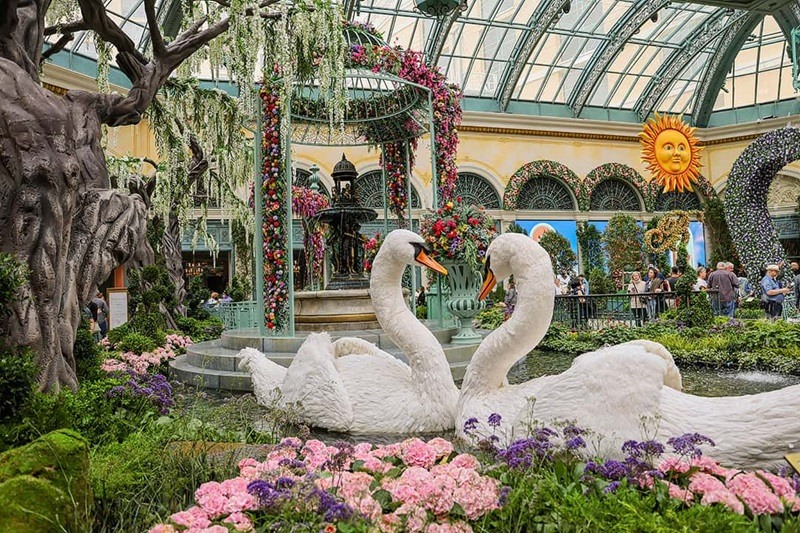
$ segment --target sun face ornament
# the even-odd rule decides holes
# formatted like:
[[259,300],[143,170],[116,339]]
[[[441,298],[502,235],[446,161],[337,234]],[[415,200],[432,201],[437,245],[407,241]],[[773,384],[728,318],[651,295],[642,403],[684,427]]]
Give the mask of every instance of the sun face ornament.
[[647,181],[655,180],[663,188],[663,192],[670,192],[677,189],[679,192],[692,191],[692,183],[696,183],[700,173],[700,154],[703,148],[698,145],[698,139],[694,136],[695,129],[689,126],[678,116],[660,115],[656,112],[655,117],[645,122],[643,131],[639,135],[642,146],[642,160],[646,165],[651,174]]

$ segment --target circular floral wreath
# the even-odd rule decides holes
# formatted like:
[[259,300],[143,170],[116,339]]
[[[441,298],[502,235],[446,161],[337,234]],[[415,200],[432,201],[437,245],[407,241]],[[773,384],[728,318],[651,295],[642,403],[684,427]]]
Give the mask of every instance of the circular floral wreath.
[[537,160],[524,165],[512,175],[504,191],[503,205],[505,210],[516,210],[520,193],[526,183],[532,179],[551,176],[560,180],[566,184],[578,200],[579,209],[588,210],[588,203],[584,209],[581,204],[581,193],[582,181],[572,170],[560,163],[548,160]]
[[777,263],[785,260],[786,254],[779,240],[768,209],[767,201],[769,188],[772,181],[782,168],[800,158],[800,128],[785,128],[764,134],[745,149],[735,162],[728,178],[724,202],[724,208],[733,243],[737,250],[740,260],[745,267],[749,278],[757,281],[760,270],[770,263]]
[[654,182],[648,183],[641,174],[631,167],[620,163],[606,163],[589,172],[582,184],[582,198],[585,202],[585,208],[581,206],[581,210],[588,210],[590,205],[591,196],[596,187],[603,182],[612,179],[619,179],[629,184],[639,191],[644,200],[645,208],[648,211],[654,211],[660,187]]

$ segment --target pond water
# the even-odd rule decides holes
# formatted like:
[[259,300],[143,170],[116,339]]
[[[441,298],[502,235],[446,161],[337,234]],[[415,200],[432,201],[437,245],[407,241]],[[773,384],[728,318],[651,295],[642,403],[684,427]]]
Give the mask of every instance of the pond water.
[[[800,377],[770,372],[752,371],[740,371],[729,369],[692,368],[680,368],[683,381],[683,392],[700,396],[729,396],[755,394],[775,390],[800,383]],[[566,370],[572,363],[573,357],[567,354],[549,352],[533,351],[513,367],[509,373],[509,383],[518,383],[546,375],[558,374]]]

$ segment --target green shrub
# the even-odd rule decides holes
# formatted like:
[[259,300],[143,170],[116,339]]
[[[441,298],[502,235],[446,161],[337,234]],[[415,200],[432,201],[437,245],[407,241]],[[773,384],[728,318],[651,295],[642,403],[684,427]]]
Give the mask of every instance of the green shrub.
[[207,318],[209,315],[203,306],[210,296],[210,290],[204,286],[202,276],[195,276],[189,280],[185,301],[189,316],[199,319]]
[[126,323],[122,325],[108,331],[107,338],[110,344],[117,345],[125,336],[133,331],[130,326],[130,323]]
[[84,319],[80,324],[77,331],[73,349],[76,365],[76,373],[79,381],[99,379],[104,374],[100,369],[100,365],[104,359],[102,350],[94,339],[89,327],[88,321]]
[[[677,319],[686,325],[692,327],[696,327],[707,328],[713,323],[714,319],[713,311],[709,299],[703,294],[698,294],[692,296],[687,306],[682,305],[678,310]],[[677,282],[679,286],[684,277]]]
[[219,319],[212,317],[202,320],[190,317],[175,317],[176,324],[184,335],[187,335],[192,338],[193,342],[200,342],[220,338],[221,334],[224,329],[224,325]]
[[41,434],[63,428],[75,429],[94,444],[123,440],[129,434],[142,427],[144,421],[157,414],[157,408],[145,397],[134,397],[128,394],[109,396],[109,390],[127,382],[127,376],[123,378],[111,377],[82,383],[77,392],[63,390],[58,394],[35,394],[24,411],[22,425],[17,438],[25,443]]
[[427,306],[418,306],[416,309],[416,317],[421,320],[423,320],[427,319]]
[[499,306],[493,306],[493,307],[480,311],[475,317],[479,328],[483,329],[492,330],[500,326],[504,320],[504,308]]
[[146,312],[141,308],[132,317],[128,324],[129,330],[148,336],[157,345],[162,345],[164,342],[164,332],[166,328],[166,321],[164,316],[158,311],[150,312]]
[[18,417],[29,402],[35,390],[36,380],[38,372],[33,360],[33,355],[29,350],[5,347],[0,343],[0,421],[4,421]]
[[152,352],[158,346],[151,337],[135,331],[133,331],[126,334],[116,345],[117,349],[123,352],[133,352],[137,354],[141,354],[145,352]]
[[228,295],[232,298],[233,301],[246,301],[251,299],[253,290],[251,281],[249,276],[236,275],[228,286],[227,291]]

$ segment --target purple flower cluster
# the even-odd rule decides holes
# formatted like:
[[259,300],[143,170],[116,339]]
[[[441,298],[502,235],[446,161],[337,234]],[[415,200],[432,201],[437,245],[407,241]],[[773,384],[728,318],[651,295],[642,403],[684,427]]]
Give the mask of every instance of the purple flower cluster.
[[494,427],[499,427],[501,423],[502,418],[500,414],[496,413],[491,413],[488,418],[488,422],[489,426]]
[[175,403],[173,397],[173,392],[171,386],[164,375],[160,374],[140,374],[128,369],[129,380],[122,385],[116,386],[110,389],[107,393],[108,397],[115,397],[122,396],[128,393],[135,397],[144,397],[149,399],[158,409],[160,414],[164,415],[169,414],[171,408]]
[[672,447],[675,453],[684,456],[698,457],[702,456],[702,450],[698,447],[704,444],[715,446],[715,443],[709,438],[697,433],[690,434],[685,434],[679,437],[675,437],[668,439],[667,443]]
[[530,437],[512,442],[507,448],[499,451],[497,455],[501,459],[510,467],[516,469],[528,469],[534,464],[534,460],[551,459],[556,445],[550,438],[558,437],[558,433],[550,428],[542,427],[534,429]]
[[354,513],[352,508],[346,504],[338,500],[331,494],[316,487],[312,491],[309,499],[319,498],[318,512],[326,521],[331,522],[348,520]]
[[[292,495],[290,490],[293,484],[287,487],[285,483],[279,488],[276,480],[275,484],[259,479],[249,483],[246,490],[251,494],[256,497],[261,508],[271,508],[277,505],[283,500],[289,499]],[[280,478],[284,480],[289,478]]]
[[479,419],[472,417],[464,422],[463,430],[465,434],[470,435],[475,431],[479,423]]

